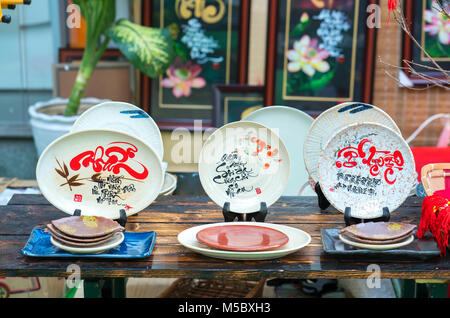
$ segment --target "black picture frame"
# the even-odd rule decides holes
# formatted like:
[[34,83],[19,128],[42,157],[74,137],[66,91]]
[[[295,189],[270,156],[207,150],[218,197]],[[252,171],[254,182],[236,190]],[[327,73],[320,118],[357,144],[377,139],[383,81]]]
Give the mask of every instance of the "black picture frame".
[[[190,103],[189,98],[181,97],[179,102],[173,103],[174,96],[165,99],[172,99],[172,102],[163,102],[161,95],[161,78],[157,79],[151,79],[145,75],[141,75],[141,81],[140,98],[142,108],[150,114],[154,118],[160,129],[165,130],[171,130],[181,127],[189,129],[193,129],[195,120],[201,119],[203,128],[206,129],[212,126],[212,121],[213,105],[208,101],[212,101],[213,89],[213,84],[206,78],[208,89],[202,92],[203,96],[196,98],[202,102],[197,108],[195,103]],[[226,66],[228,74],[227,79],[222,82],[217,82],[214,84],[245,84],[247,80],[248,56],[248,46],[250,11],[251,0],[220,0],[219,2],[211,0],[198,2],[206,6],[215,5],[220,2],[225,4],[227,9],[227,36],[231,39],[231,25],[233,25],[233,40],[227,40],[228,45],[233,42],[233,48],[228,47],[226,49],[232,57],[226,56],[227,65]],[[164,0],[144,0],[142,5],[142,24],[145,26],[156,26],[167,27],[166,22],[160,18],[166,15],[164,11]],[[184,2],[176,0],[175,5]],[[237,20],[238,27],[235,26],[236,22],[229,22]],[[164,105],[164,110],[162,111],[161,105]],[[232,13],[228,8],[233,8]],[[212,67],[208,65],[209,69]]]
[[[285,0],[270,0],[269,5],[269,18],[267,46],[266,89],[265,106],[283,105],[297,108],[315,117],[328,108],[343,102],[356,101],[370,103],[372,99],[375,54],[376,50],[376,28],[369,28],[366,23],[369,14],[366,10],[370,4],[378,4],[377,0],[353,0],[354,4],[350,4],[351,0],[317,1]],[[345,58],[343,62],[340,55],[328,63],[334,64],[334,68],[339,76],[334,76],[329,83],[316,91],[300,92],[296,95],[288,93],[287,77],[292,75],[288,71],[288,59],[286,55],[289,50],[293,50],[295,40],[300,40],[306,33],[311,39],[311,46],[316,37],[320,44],[325,41],[319,36],[310,34],[319,23],[321,14],[323,10],[347,12],[347,22],[350,26],[350,31],[343,33],[343,50],[350,53],[348,59],[343,52]],[[303,80],[300,85],[290,85],[296,88],[307,86],[308,80]],[[325,7],[321,8],[314,7],[314,3],[321,3]],[[306,12],[308,25],[301,20]],[[305,23],[305,27],[303,30],[299,23]],[[328,3],[333,6],[327,8]],[[293,38],[294,31],[297,38]],[[348,11],[342,11],[344,7]],[[344,78],[348,74],[349,78]]]
[[213,118],[212,125],[215,127],[220,127],[231,122],[240,120],[245,116],[244,112],[258,109],[264,107],[264,102],[265,86],[237,85],[215,85],[213,91]]

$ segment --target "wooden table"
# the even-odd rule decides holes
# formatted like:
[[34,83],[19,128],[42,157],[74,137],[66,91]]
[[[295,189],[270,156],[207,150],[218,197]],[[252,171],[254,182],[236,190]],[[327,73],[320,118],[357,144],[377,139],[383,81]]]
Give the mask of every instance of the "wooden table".
[[[43,226],[50,220],[68,216],[51,205],[40,195],[15,195],[7,206],[0,207],[0,276],[41,276],[66,277],[70,275],[67,271],[69,264],[77,264],[81,269],[81,278],[88,279],[120,278],[129,277],[157,277],[224,278],[250,279],[271,278],[297,279],[302,278],[366,278],[374,273],[367,269],[373,262],[338,259],[323,253],[320,232],[320,228],[344,228],[344,219],[342,214],[332,208],[322,211],[318,208],[316,197],[282,197],[277,203],[270,207],[266,222],[282,224],[302,229],[312,236],[311,244],[297,252],[280,259],[261,261],[228,261],[211,258],[194,253],[180,245],[177,240],[177,234],[186,229],[197,225],[223,221],[222,210],[205,196],[172,196],[159,199],[139,214],[129,218],[126,227],[126,231],[156,231],[157,235],[156,245],[151,256],[145,259],[123,261],[109,260],[103,261],[82,259],[41,259],[23,256],[20,251],[24,246],[32,229],[37,226]],[[424,261],[377,262],[381,269],[380,278],[418,279],[450,279],[450,257],[442,258],[438,257]],[[398,209],[392,213],[391,220],[409,222],[419,225],[421,210],[421,198],[411,197]]]

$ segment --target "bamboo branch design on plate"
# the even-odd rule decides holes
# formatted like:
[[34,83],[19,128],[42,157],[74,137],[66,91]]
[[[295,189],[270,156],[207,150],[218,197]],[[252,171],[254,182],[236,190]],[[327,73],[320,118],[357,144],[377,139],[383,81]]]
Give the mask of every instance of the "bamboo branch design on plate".
[[66,164],[64,162],[60,163],[56,157],[55,159],[59,167],[59,169],[55,167],[55,170],[60,176],[66,180],[66,182],[60,185],[62,187],[68,184],[70,191],[72,191],[72,187],[75,187],[85,185],[79,181],[90,179],[88,178],[83,178],[79,179],[80,174],[76,174],[76,175],[70,177],[70,173],[68,168]]

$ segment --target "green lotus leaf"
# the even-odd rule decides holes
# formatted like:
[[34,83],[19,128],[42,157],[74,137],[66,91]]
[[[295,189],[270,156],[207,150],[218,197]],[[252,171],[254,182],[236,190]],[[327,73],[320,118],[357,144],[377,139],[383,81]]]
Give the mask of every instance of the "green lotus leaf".
[[172,62],[175,56],[175,52],[173,42],[170,31],[167,29],[151,28],[138,25],[123,19],[118,21],[115,25],[109,28],[106,33],[116,44],[121,51],[132,64],[142,72],[148,76],[154,78],[163,73]]

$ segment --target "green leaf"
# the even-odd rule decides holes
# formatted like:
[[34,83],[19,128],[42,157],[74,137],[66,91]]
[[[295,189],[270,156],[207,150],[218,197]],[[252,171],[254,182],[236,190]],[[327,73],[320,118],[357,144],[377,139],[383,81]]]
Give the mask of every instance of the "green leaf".
[[310,20],[307,21],[302,23],[302,22],[297,24],[291,32],[290,35],[291,38],[299,38],[304,34],[306,30],[309,26],[311,22],[310,23]]
[[74,4],[80,6],[81,13],[86,21],[87,29],[87,42],[97,42],[99,37],[114,23],[116,14],[116,7],[115,0],[73,0]]
[[163,73],[171,65],[175,55],[175,51],[172,37],[170,31],[167,29],[151,28],[138,25],[123,19],[118,21],[115,25],[109,28],[106,33],[116,44],[121,51],[133,65],[146,75],[153,78]]

